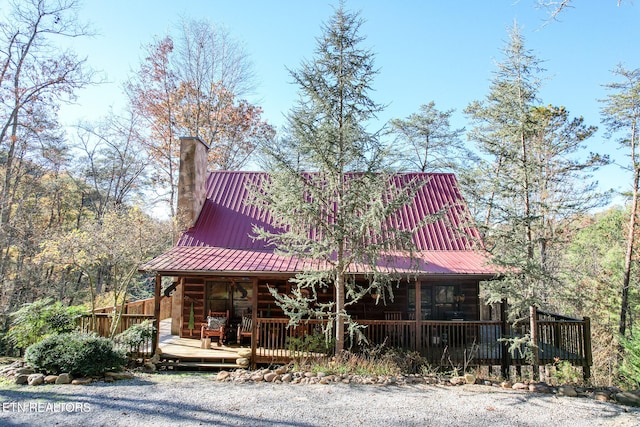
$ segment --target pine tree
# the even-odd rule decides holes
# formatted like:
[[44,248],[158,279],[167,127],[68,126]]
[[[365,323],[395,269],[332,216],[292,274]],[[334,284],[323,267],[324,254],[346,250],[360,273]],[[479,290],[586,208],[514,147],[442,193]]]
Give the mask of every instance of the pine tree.
[[476,142],[483,159],[476,173],[477,179],[484,182],[474,185],[483,198],[482,220],[486,241],[494,256],[494,262],[505,267],[507,273],[504,281],[490,284],[490,300],[495,301],[508,298],[513,319],[528,314],[527,306],[551,307],[553,297],[552,291],[560,284],[557,279],[561,267],[557,262],[557,252],[579,214],[597,205],[601,200],[594,191],[587,173],[608,160],[593,153],[585,160],[577,160],[583,147],[583,142],[597,131],[595,127],[585,125],[582,118],[571,118],[564,107],[541,106],[539,95],[543,70],[539,59],[526,49],[519,29],[516,25],[504,50],[504,60],[500,63],[485,101],[472,103],[466,110],[475,124],[469,137]]
[[[329,325],[335,324],[336,352],[344,349],[345,324],[352,335],[357,333],[358,328],[345,309],[369,293],[392,297],[392,288],[395,278],[378,270],[384,263],[384,254],[392,250],[411,250],[411,230],[386,228],[387,220],[412,199],[413,185],[395,186],[386,163],[388,152],[375,133],[368,132],[366,125],[383,107],[368,96],[376,72],[373,53],[360,47],[364,39],[359,34],[362,21],[357,14],[346,12],[341,4],[323,30],[323,35],[319,38],[314,60],[303,62],[299,71],[289,71],[300,90],[300,100],[288,117],[287,140],[281,145],[270,147],[266,150],[270,177],[259,189],[255,189],[255,203],[267,211],[273,225],[279,232],[256,228],[256,236],[274,244],[279,253],[317,261],[328,268],[303,272],[292,281],[297,285],[292,296],[273,294],[293,324],[311,316],[327,319]],[[334,286],[335,300],[325,304],[318,303],[317,292],[320,288]],[[367,282],[357,281],[349,272],[354,265],[369,266]]]
[[616,136],[620,145],[628,149],[629,163],[627,167],[632,173],[631,188],[631,208],[628,223],[624,273],[622,288],[622,298],[620,310],[619,331],[620,335],[624,337],[627,332],[627,327],[631,325],[631,316],[629,316],[629,292],[632,281],[631,274],[637,249],[636,237],[638,225],[638,213],[640,193],[640,161],[638,129],[640,122],[640,69],[628,70],[619,65],[613,73],[623,81],[609,84],[605,86],[613,92],[602,102],[606,105],[601,110],[603,122],[607,128],[609,136]]
[[405,163],[413,169],[422,172],[431,172],[454,171],[458,169],[464,160],[474,156],[465,147],[460,138],[465,128],[451,129],[450,118],[454,110],[439,111],[433,101],[420,107],[420,111],[411,115],[405,119],[394,119],[390,123],[393,132],[403,147]]

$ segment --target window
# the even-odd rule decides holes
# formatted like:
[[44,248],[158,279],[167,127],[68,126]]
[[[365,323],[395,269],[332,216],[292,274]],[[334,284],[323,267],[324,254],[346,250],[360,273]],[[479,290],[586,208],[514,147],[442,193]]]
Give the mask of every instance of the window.
[[[421,300],[421,309],[422,315],[421,319],[427,320],[432,318],[432,287],[425,284],[421,284],[420,298]],[[408,309],[409,313],[415,313],[416,304],[416,300],[415,287],[408,287]]]
[[435,287],[435,300],[436,304],[453,304],[455,301],[454,297],[455,295],[455,287],[450,285],[445,286],[439,285]]

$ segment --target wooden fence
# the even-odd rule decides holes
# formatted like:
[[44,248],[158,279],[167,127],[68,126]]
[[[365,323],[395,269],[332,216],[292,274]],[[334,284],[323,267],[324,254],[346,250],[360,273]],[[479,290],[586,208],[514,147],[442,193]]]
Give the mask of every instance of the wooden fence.
[[[124,310],[124,314],[139,314],[154,315],[154,298],[147,299],[130,302],[125,303]],[[172,297],[161,296],[160,305],[160,321],[171,317]],[[98,308],[93,311],[96,313],[110,313],[114,311],[114,306]]]
[[[113,313],[96,313],[93,315],[84,315],[79,320],[79,326],[82,331],[87,332],[94,332],[103,337],[111,337],[111,327],[113,320]],[[149,357],[153,354],[156,347],[156,334],[152,334],[152,337],[142,341],[137,347],[133,348],[122,342],[118,338],[114,338],[116,348],[124,349],[131,358],[142,358]],[[153,325],[157,327],[153,314],[122,314],[115,331],[115,335],[119,334],[136,324],[140,324],[146,320],[151,320]]]
[[[159,321],[155,320],[154,309],[155,302],[153,297],[148,299],[126,303],[118,324],[115,330],[115,335],[119,334],[136,324],[140,324],[146,320],[151,320],[155,328],[159,328]],[[79,326],[83,331],[96,333],[100,336],[107,337],[111,337],[111,327],[114,315],[114,307],[105,307],[94,310],[94,315],[86,315],[81,317],[79,321]],[[153,337],[143,341],[135,348],[131,348],[116,338],[115,341],[116,347],[124,349],[132,358],[141,358],[150,357],[154,353],[157,343],[157,334],[153,334]],[[163,320],[171,317],[172,297],[162,297],[160,303],[160,313],[159,320]]]

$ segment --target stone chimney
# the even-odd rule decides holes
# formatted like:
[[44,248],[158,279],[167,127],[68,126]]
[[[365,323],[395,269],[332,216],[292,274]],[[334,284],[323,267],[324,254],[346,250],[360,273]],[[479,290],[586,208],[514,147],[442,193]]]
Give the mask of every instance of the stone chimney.
[[180,160],[178,190],[178,198],[177,221],[179,231],[183,231],[195,225],[195,224],[206,198],[206,186],[208,155],[209,146],[207,145],[197,137],[180,137]]

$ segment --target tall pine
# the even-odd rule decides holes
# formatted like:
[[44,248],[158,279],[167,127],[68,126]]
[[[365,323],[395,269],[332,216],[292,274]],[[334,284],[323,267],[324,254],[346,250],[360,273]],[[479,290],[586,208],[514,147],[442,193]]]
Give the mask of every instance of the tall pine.
[[[367,124],[384,108],[370,98],[371,84],[378,71],[374,67],[374,55],[362,46],[364,39],[359,33],[362,21],[358,14],[345,11],[342,3],[332,17],[323,27],[323,34],[318,40],[313,61],[303,61],[299,71],[289,71],[299,89],[299,100],[288,116],[287,139],[266,149],[269,179],[254,191],[255,203],[266,211],[271,221],[281,232],[255,229],[256,237],[272,242],[281,254],[319,261],[323,268],[306,271],[296,277],[293,295],[273,295],[294,324],[310,317],[327,319],[334,330],[336,352],[344,349],[346,328],[352,336],[359,328],[348,315],[347,307],[370,293],[392,297],[393,276],[378,271],[385,263],[385,254],[392,250],[411,250],[411,230],[386,228],[387,223],[400,207],[410,202],[414,190],[410,183],[404,188],[395,187],[387,162],[389,153],[378,138],[378,133],[368,131]],[[335,299],[323,304],[317,300],[318,290],[333,286]],[[367,266],[367,280],[358,280],[349,272],[354,265]]]
[[466,110],[474,125],[469,136],[475,142],[482,159],[475,173],[473,188],[482,206],[478,219],[484,231],[487,245],[493,255],[495,263],[504,267],[507,273],[504,281],[489,283],[489,299],[495,302],[508,297],[513,320],[528,316],[530,306],[553,308],[556,290],[561,283],[557,280],[562,267],[557,261],[565,239],[574,227],[578,215],[597,205],[600,200],[588,178],[589,171],[606,162],[606,158],[593,154],[586,159],[580,159],[585,140],[594,134],[596,127],[585,125],[582,118],[571,118],[564,107],[543,106],[539,98],[543,71],[541,61],[526,48],[519,28],[515,25],[503,51],[504,59],[499,64],[485,100],[473,102]]

